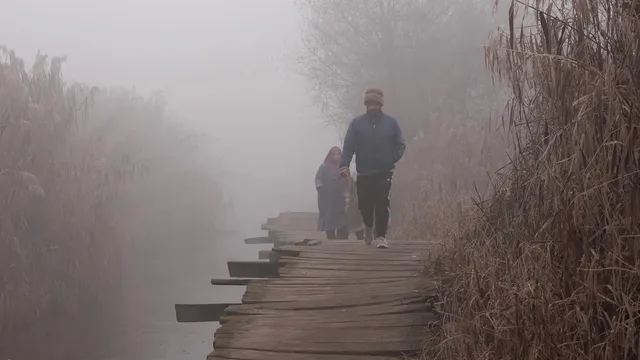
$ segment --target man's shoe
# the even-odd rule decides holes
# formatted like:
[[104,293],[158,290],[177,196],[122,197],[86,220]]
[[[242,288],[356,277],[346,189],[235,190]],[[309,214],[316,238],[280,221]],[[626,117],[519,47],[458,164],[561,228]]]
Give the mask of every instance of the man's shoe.
[[364,240],[367,245],[371,245],[371,244],[373,240],[373,228],[367,227],[365,229]]
[[382,249],[386,249],[388,248],[388,244],[386,238],[382,237],[378,237],[376,240],[377,244],[377,248]]

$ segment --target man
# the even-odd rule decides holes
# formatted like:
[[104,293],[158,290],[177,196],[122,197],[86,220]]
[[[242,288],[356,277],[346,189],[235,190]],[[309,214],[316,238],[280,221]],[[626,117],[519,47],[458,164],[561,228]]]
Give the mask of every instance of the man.
[[389,248],[386,238],[389,216],[389,195],[393,173],[396,164],[403,156],[406,146],[401,130],[396,119],[382,112],[382,107],[384,103],[383,92],[379,89],[369,89],[365,91],[364,102],[366,109],[366,113],[353,119],[349,126],[346,134],[340,163],[341,175],[346,177],[350,175],[349,167],[355,153],[356,160],[358,205],[365,227],[364,239],[367,245],[371,244],[373,240],[374,214],[375,217],[376,244],[378,248]]

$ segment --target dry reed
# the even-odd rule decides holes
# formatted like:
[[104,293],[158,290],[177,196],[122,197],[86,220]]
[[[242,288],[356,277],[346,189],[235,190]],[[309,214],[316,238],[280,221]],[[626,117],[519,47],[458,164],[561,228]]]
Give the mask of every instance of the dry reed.
[[[79,289],[85,285],[83,276],[104,271],[101,265],[116,260],[96,247],[95,234],[104,230],[108,235],[108,226],[93,219],[104,207],[105,185],[101,180],[102,171],[90,157],[95,154],[80,152],[71,141],[73,130],[78,125],[89,106],[95,91],[78,86],[66,86],[60,73],[61,58],[50,59],[39,54],[30,72],[25,69],[24,62],[8,49],[2,48],[0,67],[0,184],[0,265],[2,276],[0,287],[0,333],[6,333],[40,317],[46,311],[75,310],[80,306]],[[97,259],[96,252],[104,257]]]
[[424,356],[439,359],[634,359],[640,357],[640,257],[640,150],[638,105],[640,101],[640,2],[636,0],[563,0],[553,1],[515,0],[509,12],[509,28],[498,34],[486,51],[487,64],[498,80],[508,85],[513,95],[505,119],[509,126],[514,148],[509,166],[495,182],[495,192],[488,200],[477,199],[477,206],[470,214],[473,221],[461,226],[462,233],[452,238],[441,262],[447,266],[440,301],[445,320],[441,335]]
[[[199,204],[211,224],[217,215],[212,211],[218,195],[212,173],[194,168],[196,159],[193,148],[198,142],[191,131],[174,126],[164,115],[164,103],[159,96],[144,98],[129,91],[99,89],[84,86],[65,84],[61,70],[62,58],[49,58],[39,54],[30,70],[25,69],[24,61],[7,48],[1,48],[0,65],[0,343],[7,341],[35,323],[42,324],[51,314],[93,314],[101,307],[116,306],[121,282],[121,255],[124,235],[121,222],[125,209],[136,207],[141,212],[141,198],[161,198],[167,191],[166,181],[177,182],[195,178],[200,179],[188,190],[203,200]],[[165,187],[159,189],[136,180],[154,171],[161,174],[153,181]],[[183,195],[185,187],[178,184],[171,192],[177,197]],[[175,222],[165,222],[176,229],[183,225]],[[146,226],[159,222],[157,218],[144,222]],[[160,206],[170,205],[170,199]]]

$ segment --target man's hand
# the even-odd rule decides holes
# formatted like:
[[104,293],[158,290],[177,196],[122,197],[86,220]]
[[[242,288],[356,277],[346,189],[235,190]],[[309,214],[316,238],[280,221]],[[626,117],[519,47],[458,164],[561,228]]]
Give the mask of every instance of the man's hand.
[[350,176],[350,169],[347,167],[342,167],[340,171],[340,175],[344,178]]

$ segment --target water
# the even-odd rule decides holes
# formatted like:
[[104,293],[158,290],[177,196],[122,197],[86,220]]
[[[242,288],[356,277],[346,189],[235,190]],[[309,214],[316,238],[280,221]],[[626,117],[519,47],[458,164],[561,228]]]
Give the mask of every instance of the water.
[[[219,323],[176,323],[173,305],[177,303],[214,303],[239,302],[245,290],[245,286],[210,286],[210,279],[214,277],[229,277],[226,262],[233,259],[242,260],[256,260],[260,249],[269,248],[269,245],[245,245],[243,241],[245,237],[263,235],[259,230],[251,233],[238,232],[215,239],[202,239],[184,244],[180,240],[158,246],[152,250],[147,247],[139,247],[132,252],[130,257],[134,262],[125,265],[131,275],[126,280],[125,284],[127,324],[127,339],[123,354],[119,356],[123,359],[173,359],[205,359],[207,354],[212,351],[213,335]],[[259,229],[259,222],[255,227]]]

